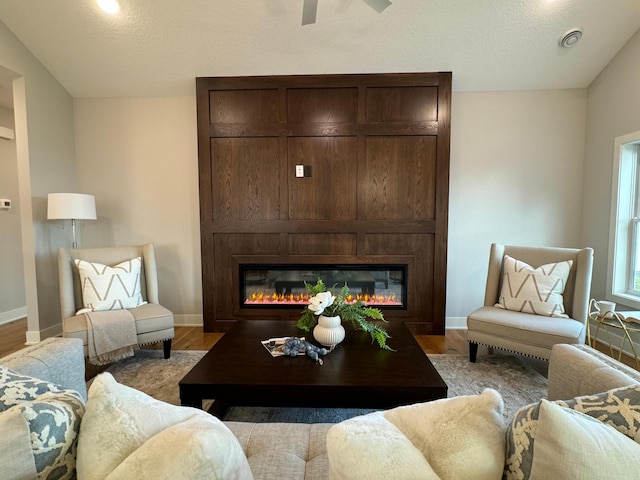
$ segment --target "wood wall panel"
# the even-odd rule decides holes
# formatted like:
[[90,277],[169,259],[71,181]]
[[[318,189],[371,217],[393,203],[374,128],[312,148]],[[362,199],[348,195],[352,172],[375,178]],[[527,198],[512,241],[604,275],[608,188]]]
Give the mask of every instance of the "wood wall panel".
[[438,87],[376,87],[367,89],[366,102],[366,121],[371,122],[426,122],[438,120],[437,111]]
[[226,124],[267,123],[278,122],[279,116],[278,89],[254,89],[252,90],[214,90],[209,93],[209,121],[213,124]]
[[347,255],[356,256],[357,237],[353,234],[288,234],[288,239],[289,255]]
[[[243,263],[407,264],[408,273],[408,298],[406,310],[385,310],[386,319],[419,323],[421,333],[444,334],[449,176],[451,76],[450,72],[405,74],[318,75],[196,78],[198,131],[204,331],[223,331],[236,319],[278,318],[283,320],[296,319],[300,311],[282,308],[246,309],[240,300],[238,266]],[[311,177],[295,178],[295,165],[311,167]]]
[[[409,273],[408,281],[410,285],[407,301],[416,313],[412,321],[428,324],[432,323],[430,317],[433,313],[434,291],[434,283],[442,280],[436,277],[434,270],[434,257],[436,253],[434,235],[424,234],[371,234],[366,236],[365,245],[365,255],[377,256],[382,255],[408,255],[414,258],[413,267]],[[422,330],[422,334],[435,333],[436,329],[431,324]]]
[[[257,252],[261,255],[276,257],[281,254],[281,234],[214,234],[213,238],[214,250],[213,257],[215,278],[209,280],[206,284],[214,290],[207,293],[213,294],[215,300],[214,313],[217,319],[233,319],[235,310],[239,304],[238,273],[235,268],[234,256],[251,255]],[[272,318],[278,318],[277,314]]]
[[280,189],[281,185],[279,163],[279,138],[259,137],[257,138],[213,138],[211,144],[211,158],[213,209],[213,221],[246,220],[275,220],[280,218]]
[[293,88],[287,90],[287,121],[299,123],[348,123],[357,121],[358,92],[356,88],[325,88],[305,89]]
[[403,220],[429,220],[435,218],[436,188],[435,173],[437,158],[436,137],[408,136],[385,137],[367,137],[366,142],[364,181],[361,190],[363,194],[363,218],[368,219]]
[[335,137],[298,137],[288,138],[288,172],[295,172],[295,166],[301,164],[311,168],[311,177],[298,178],[294,175],[289,175],[289,220],[356,220],[357,176],[357,163],[352,160],[357,157],[357,137]]

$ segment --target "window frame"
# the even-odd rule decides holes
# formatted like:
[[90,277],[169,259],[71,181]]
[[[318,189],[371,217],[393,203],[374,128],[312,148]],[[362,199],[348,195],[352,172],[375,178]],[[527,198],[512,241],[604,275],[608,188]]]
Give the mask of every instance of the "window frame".
[[615,138],[614,148],[609,246],[607,277],[607,299],[640,310],[640,290],[634,289],[635,269],[633,265],[639,253],[636,249],[640,247],[640,213],[640,131]]

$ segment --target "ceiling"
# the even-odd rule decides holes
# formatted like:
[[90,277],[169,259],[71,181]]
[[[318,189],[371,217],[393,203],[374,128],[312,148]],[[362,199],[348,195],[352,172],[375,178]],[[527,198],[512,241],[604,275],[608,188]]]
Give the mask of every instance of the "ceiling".
[[[319,0],[316,24],[301,26],[303,0],[120,0],[121,12],[113,17],[99,10],[94,0],[1,0],[0,18],[9,28],[74,97],[182,96],[195,94],[195,76],[452,71],[454,91],[514,90],[587,87],[640,27],[640,0],[392,0],[392,4],[379,14],[362,0]],[[583,38],[571,49],[558,47],[559,37],[576,26],[584,30]]]

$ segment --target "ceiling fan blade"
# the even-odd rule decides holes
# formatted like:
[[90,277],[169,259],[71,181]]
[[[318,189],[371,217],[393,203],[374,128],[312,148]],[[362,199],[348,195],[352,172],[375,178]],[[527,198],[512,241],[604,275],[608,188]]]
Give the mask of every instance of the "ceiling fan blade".
[[[303,0],[302,25],[314,24],[316,21],[318,4],[318,0]],[[382,13],[387,7],[391,5],[391,1],[387,0],[363,0],[364,2],[379,13]]]
[[318,5],[318,0],[304,0],[303,6],[302,21],[302,25],[312,24],[316,22],[317,9]]
[[391,2],[388,0],[362,0],[368,5],[379,13],[382,13],[387,7],[391,5]]

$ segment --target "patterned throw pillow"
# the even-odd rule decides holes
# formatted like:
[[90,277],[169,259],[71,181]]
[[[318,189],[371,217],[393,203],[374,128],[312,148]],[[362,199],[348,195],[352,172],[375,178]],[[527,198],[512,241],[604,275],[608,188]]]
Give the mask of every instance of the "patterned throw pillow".
[[137,257],[120,263],[114,266],[108,266],[98,263],[93,263],[83,260],[76,259],[75,263],[78,269],[81,281],[83,304],[85,308],[80,310],[78,314],[88,311],[98,311],[134,308],[144,303],[142,298],[140,282],[141,258]]
[[[66,479],[75,478],[77,441],[81,419],[84,413],[84,403],[79,393],[50,383],[17,373],[5,367],[0,366],[0,416],[15,416],[17,410],[26,422],[29,434],[27,438],[29,439],[37,473],[39,479]],[[8,433],[0,431],[0,436],[4,436]],[[25,439],[15,439],[20,441]]]
[[[627,386],[594,395],[584,396],[566,401],[556,401],[552,403],[581,412],[598,420],[602,423],[612,427],[636,442],[640,444],[640,385]],[[536,436],[539,420],[540,402],[521,408],[515,415],[507,431],[507,455],[504,476],[506,480],[516,479],[523,480],[529,480],[534,457]]]
[[503,262],[503,277],[502,288],[499,301],[495,306],[503,309],[545,316],[568,317],[565,313],[563,295],[571,268],[573,264],[572,259],[556,263],[546,264],[535,269],[526,263],[505,255]]

